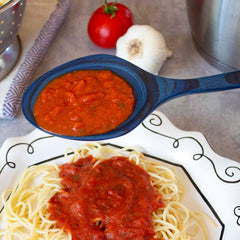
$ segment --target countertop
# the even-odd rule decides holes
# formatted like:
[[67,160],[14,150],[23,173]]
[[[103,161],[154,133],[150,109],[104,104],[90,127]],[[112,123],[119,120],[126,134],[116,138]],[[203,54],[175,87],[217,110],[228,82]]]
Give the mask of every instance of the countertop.
[[[210,146],[217,154],[240,162],[240,108],[239,104],[240,100],[240,89],[211,93],[191,95],[178,98],[159,106],[158,110],[165,114],[174,125],[183,130],[201,132],[206,138]],[[159,74],[165,77],[182,79],[206,76],[217,74],[222,72],[209,64],[198,52],[195,48],[192,41],[189,23],[188,23],[185,0],[167,0],[163,1],[155,0],[142,1],[134,0],[117,1],[123,3],[130,8],[134,16],[135,24],[150,25],[159,31],[164,35],[167,47],[173,51],[173,56],[166,61]],[[75,0],[71,0],[69,10],[65,20],[56,35],[45,56],[34,75],[32,81],[44,73],[53,68],[70,60],[92,54],[106,53],[115,55],[115,49],[106,50],[95,46],[89,39],[87,32],[87,24],[90,17],[93,12],[101,3],[101,1]],[[24,136],[35,129],[24,117],[21,110],[20,110],[15,120],[0,120],[0,147],[6,139],[10,137]]]

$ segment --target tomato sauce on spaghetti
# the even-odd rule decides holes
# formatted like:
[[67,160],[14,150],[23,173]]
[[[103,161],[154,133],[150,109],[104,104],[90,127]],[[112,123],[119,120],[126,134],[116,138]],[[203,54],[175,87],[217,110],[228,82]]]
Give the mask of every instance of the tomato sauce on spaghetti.
[[158,208],[164,206],[160,195],[150,182],[150,175],[140,167],[132,163],[125,157],[115,157],[101,162],[94,166],[95,159],[91,156],[85,158],[81,158],[75,162],[62,165],[59,174],[63,188],[53,196],[49,202],[50,219],[55,220],[58,228],[63,228],[66,232],[71,233],[73,240],[111,240],[135,239],[154,240],[154,231],[151,217],[151,213]]
[[123,78],[108,70],[78,70],[58,77],[47,84],[40,93],[34,105],[33,113],[37,124],[42,128],[48,131],[62,135],[73,136],[86,136],[104,133],[116,128],[128,119],[127,118],[133,113],[135,102],[135,98],[133,89]]

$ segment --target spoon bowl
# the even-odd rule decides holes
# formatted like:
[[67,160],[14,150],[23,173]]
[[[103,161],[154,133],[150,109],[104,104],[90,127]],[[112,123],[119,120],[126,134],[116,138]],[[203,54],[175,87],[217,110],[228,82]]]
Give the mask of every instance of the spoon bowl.
[[[33,82],[26,91],[22,100],[22,108],[25,118],[36,127],[50,134],[69,139],[91,141],[103,140],[121,136],[129,132],[139,125],[150,113],[160,105],[174,98],[189,94],[226,90],[240,87],[240,71],[236,71],[195,79],[173,79],[161,77],[151,74],[143,70],[127,61],[112,55],[99,54],[81,58],[68,62],[49,71]],[[123,78],[130,84],[134,91],[136,102],[134,110],[129,118],[117,128],[108,132],[101,134],[78,137],[76,136],[66,136],[46,131],[39,126],[36,121],[33,114],[33,108],[36,100],[39,94],[48,82],[59,76],[81,69],[98,70],[109,70]]]

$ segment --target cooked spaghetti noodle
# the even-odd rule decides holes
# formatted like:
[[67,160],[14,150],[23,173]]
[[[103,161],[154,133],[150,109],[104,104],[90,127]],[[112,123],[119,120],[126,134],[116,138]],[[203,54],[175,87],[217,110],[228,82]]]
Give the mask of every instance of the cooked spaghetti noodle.
[[[142,167],[151,177],[152,184],[160,193],[165,206],[152,213],[152,218],[154,229],[156,239],[165,240],[183,240],[192,239],[200,235],[202,239],[207,239],[207,232],[201,218],[201,214],[191,212],[180,202],[184,194],[184,187],[170,168],[166,167],[155,161],[145,158],[137,149],[131,148],[127,148],[119,149],[102,145],[95,143],[89,143],[78,149],[67,149],[65,156],[69,162],[73,162],[80,158],[83,158],[92,155],[96,160],[95,165],[114,156],[127,156],[130,161]],[[0,217],[2,225],[0,228],[0,239],[12,240],[19,239],[25,240],[30,239],[60,240],[71,239],[71,235],[56,227],[56,222],[49,219],[48,203],[52,196],[62,188],[61,183],[61,179],[58,175],[59,171],[59,167],[54,164],[45,164],[30,167],[25,172],[13,190],[8,200],[6,200],[9,191],[5,191],[2,195],[2,199],[5,205]],[[73,156],[69,157],[69,152],[73,152]]]

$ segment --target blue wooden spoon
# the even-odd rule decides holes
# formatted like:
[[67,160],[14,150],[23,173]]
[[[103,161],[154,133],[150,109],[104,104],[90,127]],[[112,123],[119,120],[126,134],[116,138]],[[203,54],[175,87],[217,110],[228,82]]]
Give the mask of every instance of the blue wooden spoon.
[[76,70],[85,69],[107,69],[112,71],[123,78],[130,83],[134,90],[136,99],[136,105],[133,113],[125,122],[115,129],[109,132],[103,134],[80,137],[65,136],[52,133],[50,134],[70,139],[92,141],[114,138],[125,134],[137,127],[149,114],[161,104],[165,103],[167,101],[177,97],[189,94],[226,90],[240,87],[240,71],[236,71],[195,79],[189,79],[183,80],[166,78],[153,75],[126,61],[115,56],[101,54],[99,55],[94,55],[81,58],[68,62],[51,70],[43,75],[31,84],[25,93],[22,100],[22,109],[26,119],[36,127],[47,132],[46,130],[40,128],[36,122],[33,113],[33,107],[37,97],[46,84],[53,79],[59,76]]

